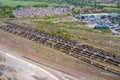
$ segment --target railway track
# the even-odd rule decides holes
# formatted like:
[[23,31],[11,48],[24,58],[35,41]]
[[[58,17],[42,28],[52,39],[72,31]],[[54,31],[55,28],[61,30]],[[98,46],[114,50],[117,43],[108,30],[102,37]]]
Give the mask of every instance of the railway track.
[[54,35],[52,35],[52,34],[40,31],[34,30],[30,28],[22,27],[24,26],[16,25],[11,23],[7,23],[7,24],[0,27],[0,29],[6,31],[20,36],[31,40],[42,44],[59,50],[64,52],[74,57],[90,64],[100,68],[107,71],[111,72],[115,74],[120,75],[120,70],[117,70],[110,68],[107,67],[94,62],[90,60],[88,59],[90,59],[106,64],[117,67],[118,68],[120,68],[120,56],[118,56],[113,53],[107,52],[103,50],[95,48],[89,45],[83,44],[85,45],[81,45],[76,42],[78,41],[68,39],[66,38]]

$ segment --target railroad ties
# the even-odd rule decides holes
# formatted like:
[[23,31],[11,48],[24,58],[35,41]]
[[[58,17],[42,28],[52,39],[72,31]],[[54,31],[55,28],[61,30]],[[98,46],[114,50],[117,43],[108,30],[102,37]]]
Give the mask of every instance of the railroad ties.
[[4,30],[9,32],[20,36],[31,40],[45,45],[59,50],[68,54],[76,58],[88,63],[105,70],[120,75],[120,71],[115,71],[117,70],[110,69],[104,66],[97,63],[93,62],[90,60],[88,59],[92,59],[106,64],[107,62],[107,64],[115,66],[120,68],[120,56],[118,56],[112,53],[108,52],[106,52],[103,50],[95,48],[89,45],[83,44],[85,45],[80,45],[76,42],[78,41],[68,39],[63,37],[58,36],[50,34],[50,33],[40,31],[31,29],[31,28],[24,27],[19,25],[16,25],[11,23],[7,23],[7,24],[0,27],[1,30]]

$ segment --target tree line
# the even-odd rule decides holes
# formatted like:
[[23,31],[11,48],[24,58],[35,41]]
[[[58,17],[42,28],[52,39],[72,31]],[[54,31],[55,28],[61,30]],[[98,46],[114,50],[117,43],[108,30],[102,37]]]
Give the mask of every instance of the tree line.
[[7,6],[0,6],[0,18],[14,18],[13,12],[14,8]]
[[[83,7],[86,6],[98,7],[97,6],[99,7],[105,7],[101,5],[101,6],[100,5],[98,6],[97,4],[106,2],[105,1],[105,0],[97,2],[99,1],[95,0],[12,0],[15,1],[26,1],[39,2],[46,2],[53,3],[62,4],[63,3],[72,5],[77,6]],[[117,2],[117,7],[120,8],[120,2]],[[117,0],[112,0],[111,3],[113,3]]]

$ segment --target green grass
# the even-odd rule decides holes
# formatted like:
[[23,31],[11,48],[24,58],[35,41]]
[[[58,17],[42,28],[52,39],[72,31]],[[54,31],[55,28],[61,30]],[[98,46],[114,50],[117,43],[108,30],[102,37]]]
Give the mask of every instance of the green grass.
[[105,4],[101,3],[103,4],[97,4],[97,6],[101,6],[105,7],[114,8],[118,6],[115,4]]
[[19,5],[28,6],[32,6],[36,4],[39,5],[48,4],[49,6],[49,3],[42,2],[38,2],[26,1],[19,1],[7,0],[0,0],[0,4],[1,2],[4,6],[5,5],[12,7],[15,7]]

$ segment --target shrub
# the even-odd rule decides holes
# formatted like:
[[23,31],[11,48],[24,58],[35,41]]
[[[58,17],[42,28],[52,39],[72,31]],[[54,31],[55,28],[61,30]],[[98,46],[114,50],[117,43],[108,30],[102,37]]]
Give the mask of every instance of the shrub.
[[69,39],[73,36],[65,30],[62,30],[60,29],[55,32],[52,32],[52,34],[59,36],[61,36]]

